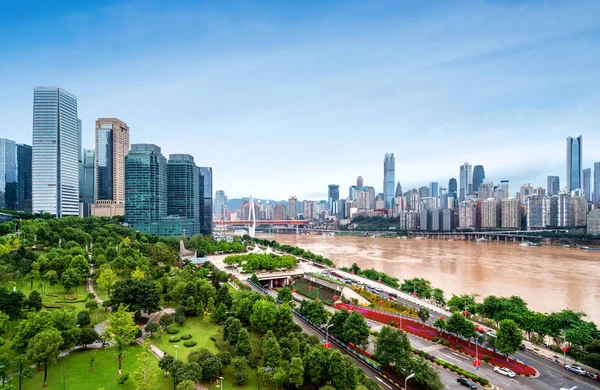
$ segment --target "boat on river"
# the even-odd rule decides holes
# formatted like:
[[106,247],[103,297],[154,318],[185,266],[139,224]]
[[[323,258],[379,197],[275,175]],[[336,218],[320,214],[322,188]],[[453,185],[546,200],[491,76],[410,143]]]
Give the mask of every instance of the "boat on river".
[[600,248],[596,247],[590,247],[584,246],[586,247],[581,247],[582,250],[587,250],[600,251]]

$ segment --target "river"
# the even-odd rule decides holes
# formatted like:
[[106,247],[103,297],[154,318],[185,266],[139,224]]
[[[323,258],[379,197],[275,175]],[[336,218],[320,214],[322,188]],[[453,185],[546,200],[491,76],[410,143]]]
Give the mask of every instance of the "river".
[[261,234],[257,237],[297,246],[329,258],[339,267],[348,266],[355,262],[362,268],[373,268],[403,280],[414,277],[429,279],[433,286],[443,289],[447,298],[452,294],[477,293],[484,297],[488,295],[507,296],[515,295],[523,298],[532,310],[543,312],[559,311],[566,308],[587,313],[589,319],[600,325],[600,251],[588,251],[572,248],[562,248],[553,246],[525,247],[517,244],[496,242],[482,243],[459,241],[429,240],[404,240],[389,238],[280,234]]

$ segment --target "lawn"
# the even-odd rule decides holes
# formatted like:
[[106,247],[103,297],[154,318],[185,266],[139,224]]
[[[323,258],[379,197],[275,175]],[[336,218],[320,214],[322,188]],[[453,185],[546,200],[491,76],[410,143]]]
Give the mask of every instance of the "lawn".
[[[213,323],[207,318],[205,320],[198,317],[193,317],[186,321],[183,326],[174,325],[181,330],[175,335],[168,334],[165,330],[160,336],[155,336],[151,339],[153,344],[170,355],[175,356],[176,352],[175,344],[180,346],[179,350],[177,354],[178,360],[187,361],[187,357],[193,349],[202,348],[206,348],[213,353],[218,353],[219,351],[213,340],[209,338],[219,331],[219,326]],[[184,339],[174,344],[169,341],[172,336],[180,336],[186,334],[192,335],[191,340],[197,341],[197,345],[193,347],[184,347]]]
[[[118,364],[116,358],[116,350],[112,348],[98,350],[76,351],[67,356],[65,361],[66,389],[77,390],[94,390],[102,388],[106,390],[132,390],[136,387],[129,380],[124,388],[117,385],[117,376]],[[63,390],[62,373],[62,365],[59,361],[57,364],[48,367],[48,389]],[[136,361],[136,356],[141,350],[141,346],[137,345],[127,348],[123,360],[123,366],[124,372],[134,372]],[[36,373],[33,378],[25,381],[23,385],[23,390],[39,389],[43,384],[43,370]],[[152,388],[159,390],[170,390],[173,386],[171,378],[164,379],[159,374],[159,382]],[[94,370],[89,373],[90,357],[95,352]],[[16,387],[19,383],[13,383]]]

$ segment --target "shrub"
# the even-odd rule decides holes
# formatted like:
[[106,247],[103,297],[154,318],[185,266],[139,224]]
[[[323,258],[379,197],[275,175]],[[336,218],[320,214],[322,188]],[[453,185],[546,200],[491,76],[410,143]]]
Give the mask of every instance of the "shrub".
[[433,360],[440,365],[457,373],[473,381],[481,383],[480,384],[485,386],[489,384],[488,380],[484,378],[478,377],[476,375],[462,369],[455,365],[440,359]]
[[463,347],[459,344],[456,344],[455,347],[456,349],[460,349]]
[[188,340],[192,338],[193,337],[189,334],[183,334],[185,335],[181,335],[180,338],[183,340]]
[[436,343],[440,340],[439,337],[435,336],[432,338],[432,340],[435,344]]
[[170,334],[175,334],[179,332],[180,331],[179,328],[178,328],[174,326],[169,326],[167,329],[167,333]]
[[194,340],[188,340],[184,342],[184,346],[187,347],[192,347],[196,345],[198,343]]
[[490,361],[488,360],[492,359],[487,355],[483,355],[482,357],[482,361],[483,359],[486,363]]
[[446,340],[443,340],[442,343],[444,346],[449,346],[450,344],[450,342]]
[[174,336],[170,338],[169,341],[169,342],[173,343],[178,342],[180,341],[180,337],[176,336]]

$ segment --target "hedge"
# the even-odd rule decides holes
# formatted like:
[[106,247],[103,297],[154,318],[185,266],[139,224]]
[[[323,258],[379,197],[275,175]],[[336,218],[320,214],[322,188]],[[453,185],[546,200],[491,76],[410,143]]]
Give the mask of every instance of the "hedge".
[[180,341],[180,337],[176,336],[174,336],[170,338],[169,341],[169,342],[173,343],[178,342]]
[[192,338],[193,337],[189,334],[185,334],[180,336],[181,340],[188,340]]
[[184,342],[184,346],[187,347],[192,347],[196,345],[197,343],[196,341],[192,340],[188,340]]
[[179,328],[176,327],[171,325],[172,326],[167,327],[167,333],[170,334],[175,334],[179,332],[180,331]]
[[490,383],[487,379],[479,377],[467,371],[466,371],[455,365],[447,362],[440,359],[435,359],[434,361],[441,366],[451,370],[457,373],[462,376],[466,377],[471,380],[479,383],[484,386],[488,385]]

